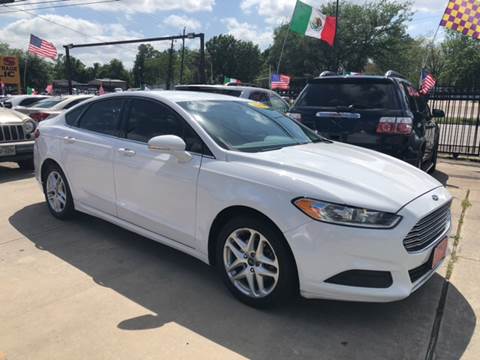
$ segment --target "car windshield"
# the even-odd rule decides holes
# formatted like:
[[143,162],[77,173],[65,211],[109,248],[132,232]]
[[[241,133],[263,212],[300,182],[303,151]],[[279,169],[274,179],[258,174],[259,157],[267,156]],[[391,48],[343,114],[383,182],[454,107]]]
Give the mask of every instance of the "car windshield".
[[322,141],[327,141],[309,129],[282,114],[268,109],[265,105],[254,102],[226,101],[192,101],[188,102],[180,102],[179,105],[192,115],[209,135],[223,148],[245,152],[258,152],[279,149],[283,147]]
[[50,108],[65,100],[65,98],[60,98],[56,99],[48,99],[42,100],[38,102],[34,105],[34,107],[39,108]]
[[326,108],[344,108],[367,109],[378,109],[399,110],[400,108],[395,91],[394,84],[390,82],[368,81],[345,82],[321,81],[321,82],[309,84],[297,102],[297,106],[321,107]]

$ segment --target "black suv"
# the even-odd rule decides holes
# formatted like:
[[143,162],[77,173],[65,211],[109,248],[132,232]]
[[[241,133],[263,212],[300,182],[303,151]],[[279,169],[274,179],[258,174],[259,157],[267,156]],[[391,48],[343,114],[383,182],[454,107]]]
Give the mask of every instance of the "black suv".
[[439,136],[439,126],[433,121],[433,117],[443,117],[444,113],[440,110],[433,110],[433,116],[427,104],[427,98],[419,94],[413,85],[396,73],[390,71],[384,76],[346,76],[328,75],[310,80],[290,110],[290,116],[317,131],[322,135],[330,139],[373,149],[401,159],[429,172],[434,172],[436,164]]

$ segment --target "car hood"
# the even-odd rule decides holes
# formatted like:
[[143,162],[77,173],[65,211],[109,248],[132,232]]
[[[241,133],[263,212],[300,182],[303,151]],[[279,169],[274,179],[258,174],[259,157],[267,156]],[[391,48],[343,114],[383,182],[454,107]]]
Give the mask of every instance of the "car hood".
[[[434,178],[422,171],[402,161],[381,153],[348,144],[323,142],[319,143],[287,147],[278,150],[256,153],[230,153],[228,159],[232,161],[246,162],[251,166],[268,171],[271,175],[267,175],[267,179],[272,185],[291,192],[293,198],[304,196],[326,201],[384,211],[396,212],[409,202],[418,197],[442,185]],[[262,181],[261,176],[254,181]]]
[[0,124],[22,123],[23,121],[28,119],[29,117],[21,113],[14,110],[8,109],[0,108]]

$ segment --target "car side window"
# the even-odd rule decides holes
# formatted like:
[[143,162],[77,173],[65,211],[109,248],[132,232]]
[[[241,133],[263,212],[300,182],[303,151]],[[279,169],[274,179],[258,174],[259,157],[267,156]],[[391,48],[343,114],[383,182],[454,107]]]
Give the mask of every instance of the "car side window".
[[131,103],[126,126],[126,138],[137,141],[146,143],[152,138],[156,136],[167,135],[175,135],[180,137],[186,142],[186,150],[197,153],[202,153],[210,155],[208,149],[204,146],[203,142],[196,132],[189,126],[182,117],[168,107],[157,102],[140,99],[133,99]]
[[415,94],[418,94],[416,90],[411,86],[404,84],[404,90],[409,106],[410,110],[414,113],[418,112],[417,103],[415,98]]
[[123,103],[123,99],[109,99],[96,102],[91,105],[81,117],[78,125],[80,128],[100,133],[115,136],[121,136],[120,125],[121,114]]
[[288,111],[288,105],[278,96],[272,93],[273,94],[270,94],[271,105],[272,109],[282,113],[284,113]]
[[28,106],[37,102],[43,99],[44,98],[31,97],[33,98],[29,98],[22,100],[19,104],[19,106]]
[[77,108],[70,111],[65,114],[65,121],[67,125],[73,126],[77,126],[77,121],[79,117],[83,112],[85,109],[87,105],[83,105],[78,107]]
[[269,98],[268,93],[260,91],[255,91],[250,94],[249,99],[271,106],[272,105]]

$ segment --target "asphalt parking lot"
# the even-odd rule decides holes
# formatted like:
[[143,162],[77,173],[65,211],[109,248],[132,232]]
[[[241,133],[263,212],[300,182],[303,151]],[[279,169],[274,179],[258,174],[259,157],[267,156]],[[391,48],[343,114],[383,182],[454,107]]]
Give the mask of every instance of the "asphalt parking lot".
[[[272,359],[411,359],[480,359],[480,335],[476,325],[480,307],[480,246],[477,241],[480,223],[480,164],[442,161],[435,176],[446,185],[454,197],[453,209],[454,225],[450,251],[454,253],[428,283],[406,300],[388,304],[371,304],[328,301],[310,301],[299,299],[287,307],[266,311],[255,310],[241,304],[230,296],[213,270],[206,265],[188,256],[103,221],[83,214],[68,222],[58,221],[48,213],[42,194],[31,173],[20,170],[14,164],[0,164],[0,359],[228,359],[233,358]],[[464,220],[459,234],[457,229],[460,219]]]

